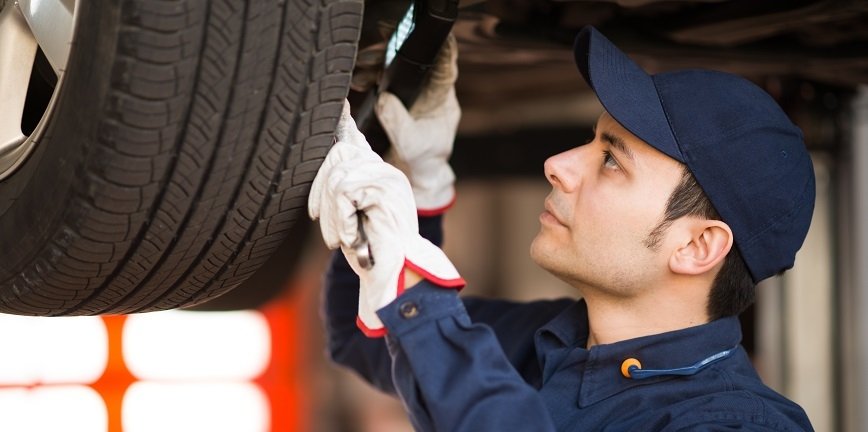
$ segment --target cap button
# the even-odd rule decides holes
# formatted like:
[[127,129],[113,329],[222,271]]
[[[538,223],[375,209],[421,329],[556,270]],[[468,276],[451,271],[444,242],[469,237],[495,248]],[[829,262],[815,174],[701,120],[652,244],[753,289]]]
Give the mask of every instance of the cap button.
[[628,358],[622,362],[621,367],[621,372],[624,377],[632,379],[632,371],[637,369],[641,369],[641,364],[638,359],[632,358]]
[[399,307],[399,311],[402,317],[406,319],[410,319],[418,316],[419,312],[419,308],[416,303],[411,301],[403,302]]

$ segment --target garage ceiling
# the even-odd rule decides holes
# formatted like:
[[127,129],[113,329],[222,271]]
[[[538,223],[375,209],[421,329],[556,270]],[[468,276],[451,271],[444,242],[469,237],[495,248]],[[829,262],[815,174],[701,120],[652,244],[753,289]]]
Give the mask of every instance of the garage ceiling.
[[[840,95],[868,80],[868,2],[852,0],[805,1],[793,0],[706,0],[684,1],[636,0],[557,1],[549,0],[470,0],[461,2],[461,12],[454,30],[460,45],[458,93],[464,112],[461,128],[463,134],[483,134],[511,128],[521,129],[569,125],[587,125],[596,119],[599,108],[574,66],[570,49],[576,32],[585,25],[594,25],[650,73],[680,68],[697,67],[728,71],[748,77],[782,100],[782,105],[820,105],[822,109],[836,110],[841,102]],[[362,46],[379,38],[376,23],[395,19],[406,4],[405,0],[366,2],[366,30],[363,35]],[[801,101],[787,100],[794,92]]]

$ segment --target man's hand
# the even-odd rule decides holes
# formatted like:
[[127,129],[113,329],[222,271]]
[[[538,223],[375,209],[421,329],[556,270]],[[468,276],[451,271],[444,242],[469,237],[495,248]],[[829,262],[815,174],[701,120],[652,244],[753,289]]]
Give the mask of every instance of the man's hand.
[[[452,264],[440,249],[419,235],[415,203],[409,181],[401,171],[386,163],[372,150],[350,116],[347,103],[336,131],[337,142],[331,149],[312,184],[309,200],[309,213],[312,219],[320,219],[320,226],[325,244],[332,249],[339,247],[360,279],[358,326],[370,337],[382,336],[386,332],[375,312],[394,300],[406,287],[404,276],[406,269],[410,269],[435,284],[450,288],[461,288],[465,284]],[[365,213],[364,227],[375,263],[371,269],[361,268],[353,246],[359,231],[357,213],[360,209]]]
[[457,78],[457,43],[450,33],[439,55],[425,88],[409,112],[395,95],[384,91],[380,96],[375,111],[391,143],[399,162],[404,168],[410,180],[420,215],[434,215],[444,213],[455,200],[454,174],[448,163],[450,157],[461,112],[455,93],[454,85]]

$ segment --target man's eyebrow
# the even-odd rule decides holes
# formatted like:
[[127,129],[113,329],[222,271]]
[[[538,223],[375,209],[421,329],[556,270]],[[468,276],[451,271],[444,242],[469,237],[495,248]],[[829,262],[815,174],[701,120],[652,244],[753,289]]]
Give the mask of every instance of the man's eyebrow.
[[613,148],[617,150],[626,156],[631,162],[635,162],[635,157],[631,149],[627,146],[625,142],[622,138],[612,134],[608,132],[603,132],[601,135],[601,139],[608,144]]

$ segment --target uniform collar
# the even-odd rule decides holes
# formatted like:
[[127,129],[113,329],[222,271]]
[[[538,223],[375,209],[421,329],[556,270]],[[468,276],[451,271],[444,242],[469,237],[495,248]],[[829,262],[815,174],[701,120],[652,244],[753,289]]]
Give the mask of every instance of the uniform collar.
[[[627,340],[611,344],[597,345],[587,351],[587,361],[583,363],[581,384],[579,389],[578,406],[585,407],[634,387],[651,384],[675,378],[672,376],[663,376],[637,380],[625,377],[621,372],[622,363],[630,357],[639,360],[645,369],[674,369],[692,365],[720,352],[731,349],[740,343],[742,336],[738,317],[726,317],[702,325],[665,333]],[[583,351],[588,335],[587,306],[582,299],[557,316],[536,333],[536,346],[541,368],[545,370],[545,352],[558,348],[569,347]]]

